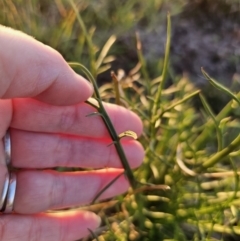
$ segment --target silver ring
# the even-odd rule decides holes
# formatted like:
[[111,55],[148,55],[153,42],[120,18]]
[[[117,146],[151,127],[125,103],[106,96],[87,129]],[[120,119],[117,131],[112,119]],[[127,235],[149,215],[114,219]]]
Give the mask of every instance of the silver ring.
[[11,173],[10,176],[9,185],[6,199],[6,203],[5,210],[4,209],[3,213],[11,213],[13,210],[14,201],[16,192],[16,185],[17,187],[16,179],[16,175],[15,173]]
[[5,135],[4,138],[4,142],[5,154],[6,164],[9,165],[11,160],[11,143],[10,134],[9,130],[8,130]]
[[6,199],[9,185],[9,180],[10,182],[9,177],[9,173],[6,174],[6,175],[3,189],[0,201],[0,209],[1,211],[3,207]]

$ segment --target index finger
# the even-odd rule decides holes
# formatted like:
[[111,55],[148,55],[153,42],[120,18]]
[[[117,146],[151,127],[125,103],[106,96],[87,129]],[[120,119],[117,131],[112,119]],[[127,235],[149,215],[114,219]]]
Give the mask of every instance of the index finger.
[[59,53],[53,49],[37,41],[33,38],[21,32],[6,27],[0,26],[0,98],[33,97],[37,99],[51,104],[60,105],[69,105],[84,101],[91,96],[93,89],[90,83],[73,71]]
[[[14,112],[11,124],[10,126],[17,129],[34,132],[57,133],[62,134],[83,136],[93,138],[109,138],[109,133],[100,116],[88,116],[97,110],[85,103],[81,103],[74,105],[62,107],[49,105],[32,99],[14,99],[13,104],[13,108]],[[141,135],[143,127],[141,120],[136,114],[120,106],[108,103],[104,103],[104,106],[118,134],[128,130],[134,131],[138,136]]]

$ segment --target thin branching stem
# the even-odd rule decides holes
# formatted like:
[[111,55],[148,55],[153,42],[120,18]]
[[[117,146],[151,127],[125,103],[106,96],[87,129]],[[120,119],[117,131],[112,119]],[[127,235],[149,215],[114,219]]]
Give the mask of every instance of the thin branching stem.
[[211,167],[222,160],[225,157],[234,150],[240,145],[240,135],[238,135],[228,146],[215,154],[202,164],[203,169],[204,168],[208,168]]
[[216,81],[207,74],[203,68],[201,68],[201,70],[204,76],[210,83],[211,84],[216,88],[228,95],[238,103],[240,107],[240,101],[237,95],[236,95],[230,90]]
[[121,144],[120,139],[107,113],[101,100],[101,98],[100,93],[99,93],[97,84],[94,78],[90,72],[86,67],[79,63],[68,63],[72,66],[79,67],[89,79],[93,85],[96,98],[98,105],[91,101],[92,100],[88,100],[85,102],[95,107],[99,112],[107,128],[112,139],[114,146],[115,144],[116,149],[121,161],[127,177],[132,187],[135,188],[137,183],[130,167],[127,159]]
[[[212,132],[215,126],[213,121],[211,118],[205,125],[205,127],[203,131],[196,139],[192,144],[193,148],[197,150],[203,147],[204,144],[207,139]],[[231,112],[232,108],[232,101],[234,100],[231,100],[219,113],[216,117],[216,121],[219,122],[224,118]],[[236,95],[239,97],[240,97],[240,93]]]
[[[231,96],[232,100],[224,107],[216,117],[215,119],[218,123],[219,122],[230,113],[233,108],[232,107],[233,100],[235,100],[240,106],[240,99],[239,101],[240,95],[240,93],[236,94],[235,94],[231,91],[216,81],[212,78],[205,72],[203,68],[202,67],[202,72],[204,76],[213,86],[221,91],[227,95]],[[196,150],[202,147],[215,125],[214,121],[211,119],[206,123],[206,127],[203,132],[199,135],[193,143],[193,145]]]

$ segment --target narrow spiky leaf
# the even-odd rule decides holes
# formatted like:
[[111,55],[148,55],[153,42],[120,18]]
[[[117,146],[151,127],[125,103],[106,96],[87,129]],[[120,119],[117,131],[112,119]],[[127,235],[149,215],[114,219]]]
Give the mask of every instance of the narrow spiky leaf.
[[102,114],[98,112],[95,112],[91,113],[85,116],[87,117],[98,116],[102,116]]
[[111,143],[106,146],[109,147],[117,143],[114,141],[112,142]]
[[137,138],[137,134],[134,132],[129,130],[127,131],[126,131],[120,134],[119,133],[119,137],[118,135],[119,139],[126,137],[130,137],[136,140]]
[[237,101],[237,102],[240,106],[240,101],[236,95],[230,90],[221,84],[216,81],[207,74],[203,68],[201,68],[201,70],[205,78],[216,88],[222,91],[233,98],[233,99]]

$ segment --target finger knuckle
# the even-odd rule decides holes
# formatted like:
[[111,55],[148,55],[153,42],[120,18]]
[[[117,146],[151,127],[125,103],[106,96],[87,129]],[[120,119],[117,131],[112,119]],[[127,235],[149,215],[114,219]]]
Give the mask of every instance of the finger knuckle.
[[78,118],[78,116],[77,111],[75,106],[71,106],[64,108],[60,115],[59,120],[59,124],[58,122],[59,128],[59,129],[65,132],[67,132],[71,130],[76,122]]

